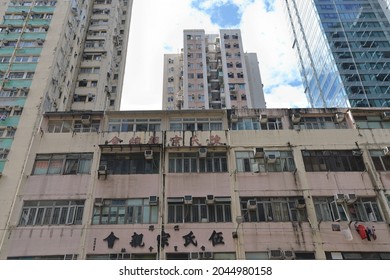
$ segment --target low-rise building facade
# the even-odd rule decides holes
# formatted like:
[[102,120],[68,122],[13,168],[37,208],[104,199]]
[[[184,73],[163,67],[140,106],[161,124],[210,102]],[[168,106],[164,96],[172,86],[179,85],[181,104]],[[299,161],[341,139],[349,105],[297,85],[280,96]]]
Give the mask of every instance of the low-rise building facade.
[[296,259],[390,259],[390,140],[390,112],[380,109],[248,109],[239,110],[132,111],[47,112],[42,119],[40,132],[34,140],[10,214],[10,222],[6,229],[6,238],[0,249],[2,259]]

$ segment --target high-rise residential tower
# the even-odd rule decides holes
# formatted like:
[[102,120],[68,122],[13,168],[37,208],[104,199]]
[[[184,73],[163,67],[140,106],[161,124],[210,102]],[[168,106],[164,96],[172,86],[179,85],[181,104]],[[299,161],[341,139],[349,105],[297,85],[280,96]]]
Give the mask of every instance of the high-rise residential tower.
[[[33,150],[33,139],[42,136],[44,132],[41,127],[42,117],[45,112],[85,112],[84,117],[74,118],[71,123],[56,122],[50,128],[53,132],[71,131],[75,134],[79,132],[94,131],[99,120],[92,120],[91,111],[119,110],[130,22],[132,0],[92,0],[76,1],[1,0],[0,5],[0,96],[0,177],[0,229],[7,228],[9,214],[15,202],[15,198],[25,179],[23,175],[29,156]],[[5,237],[4,230],[0,230],[0,247]]]
[[293,39],[292,45],[298,56],[303,83],[308,100],[312,107],[390,107],[390,34],[389,13],[386,9],[387,1],[371,0],[341,1],[335,0],[310,0],[304,1],[284,0]]
[[181,54],[165,54],[164,59],[163,100],[163,108],[168,110],[185,109],[226,109],[265,108],[265,101],[256,53],[244,53],[240,30],[236,29],[221,29],[219,34],[206,34],[204,30],[184,30],[184,46]]

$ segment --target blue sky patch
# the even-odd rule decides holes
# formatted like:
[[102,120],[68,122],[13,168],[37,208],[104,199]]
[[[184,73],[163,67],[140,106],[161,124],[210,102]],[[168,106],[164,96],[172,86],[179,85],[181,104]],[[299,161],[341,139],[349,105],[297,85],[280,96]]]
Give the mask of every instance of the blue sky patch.
[[191,3],[192,7],[208,14],[213,24],[215,24],[223,28],[227,28],[236,26],[240,24],[242,14],[238,6],[232,3],[223,3],[217,2],[213,5],[207,8],[202,5],[204,1],[202,0],[196,0]]
[[301,86],[302,85],[302,81],[297,79],[291,81],[290,82],[289,80],[288,85],[295,87]]
[[265,7],[267,12],[270,12],[275,10],[275,0],[264,0]]

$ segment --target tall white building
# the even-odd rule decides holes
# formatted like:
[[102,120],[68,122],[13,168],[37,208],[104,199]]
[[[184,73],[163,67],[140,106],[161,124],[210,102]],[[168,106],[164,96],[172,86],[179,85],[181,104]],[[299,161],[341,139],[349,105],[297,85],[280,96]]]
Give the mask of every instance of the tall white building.
[[[0,124],[0,229],[5,229],[9,224],[9,214],[15,206],[15,199],[26,178],[23,174],[30,155],[34,150],[33,139],[44,134],[41,125],[44,112],[81,112],[83,117],[74,115],[74,123],[70,125],[59,122],[50,127],[54,131],[70,131],[74,133],[90,131],[96,131],[96,123],[101,121],[92,119],[93,111],[119,110],[125,65],[132,4],[132,0],[87,0],[81,1],[1,0],[0,5]],[[4,230],[0,230],[0,248],[6,238]]]
[[169,110],[184,109],[232,109],[265,108],[265,102],[263,88],[256,53],[244,53],[240,30],[236,29],[222,29],[219,34],[206,34],[204,30],[184,30],[184,39],[182,52],[178,54],[165,54],[164,59],[163,102],[163,109]]

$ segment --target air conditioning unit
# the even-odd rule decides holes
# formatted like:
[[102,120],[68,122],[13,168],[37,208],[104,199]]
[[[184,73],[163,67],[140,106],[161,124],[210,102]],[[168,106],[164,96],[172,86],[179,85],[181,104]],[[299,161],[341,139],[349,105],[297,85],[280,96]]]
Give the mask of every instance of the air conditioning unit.
[[7,131],[12,131],[16,129],[12,126],[7,126]]
[[340,123],[343,121],[344,121],[345,117],[345,114],[340,112],[338,113],[336,113],[335,116],[335,122]]
[[279,260],[284,258],[284,255],[282,250],[278,249],[279,250],[269,250],[269,258],[270,260],[274,260],[278,259]]
[[257,158],[263,158],[264,156],[264,149],[262,148],[255,148],[254,151],[254,157]]
[[292,117],[292,122],[295,124],[299,123],[301,119],[301,115],[298,113],[293,113],[291,119]]
[[6,106],[3,108],[7,111],[11,111],[12,109],[12,107],[10,106]]
[[284,258],[284,259],[288,260],[292,260],[295,259],[295,255],[294,251],[290,250],[287,250],[283,252]]
[[305,200],[306,199],[301,198],[303,199],[298,199],[296,202],[296,208],[301,209],[306,207]]
[[255,173],[259,173],[260,171],[259,164],[257,163],[253,163],[252,166],[252,172]]
[[204,158],[207,157],[207,148],[199,148],[198,153],[200,158]]
[[185,196],[184,197],[184,204],[191,205],[193,203],[193,199],[191,195],[187,195]]
[[256,200],[248,200],[247,203],[247,210],[251,211],[255,211],[257,208],[257,204]]
[[211,252],[203,252],[202,260],[203,259],[213,259],[213,253]]
[[200,253],[198,252],[190,252],[189,255],[189,259],[192,260],[199,260],[200,258]]
[[145,149],[144,154],[145,159],[149,160],[153,159],[153,150],[146,150]]
[[108,172],[107,167],[107,165],[100,165],[98,171],[98,178],[99,180],[101,176],[104,176],[105,180],[107,177]]
[[385,156],[389,156],[390,154],[390,147],[386,147],[383,149],[383,153]]
[[152,206],[158,205],[158,196],[150,196],[149,199],[149,205]]
[[267,114],[261,114],[259,119],[260,121],[260,123],[264,124],[268,122],[268,118]]
[[390,120],[390,111],[386,111],[388,112],[382,112],[381,114],[382,120]]
[[353,156],[360,156],[364,153],[360,150],[353,150],[352,153]]
[[267,153],[266,158],[267,163],[272,164],[276,162],[277,156],[274,154],[268,154]]
[[102,198],[96,198],[94,204],[94,206],[98,207],[102,207],[104,203],[104,199]]
[[83,125],[90,125],[91,123],[91,116],[89,115],[82,115],[81,117],[81,121]]
[[22,107],[20,106],[14,106],[14,111],[21,111],[22,109]]
[[231,117],[231,122],[235,123],[238,122],[238,116],[234,114],[232,114]]
[[337,203],[341,203],[345,201],[346,198],[344,194],[338,193],[340,194],[335,194],[334,198]]
[[345,195],[345,199],[347,203],[347,204],[351,204],[355,202],[357,199],[357,195],[355,194],[347,194]]
[[214,195],[207,195],[206,198],[206,204],[209,205],[213,205],[215,201],[214,200]]

